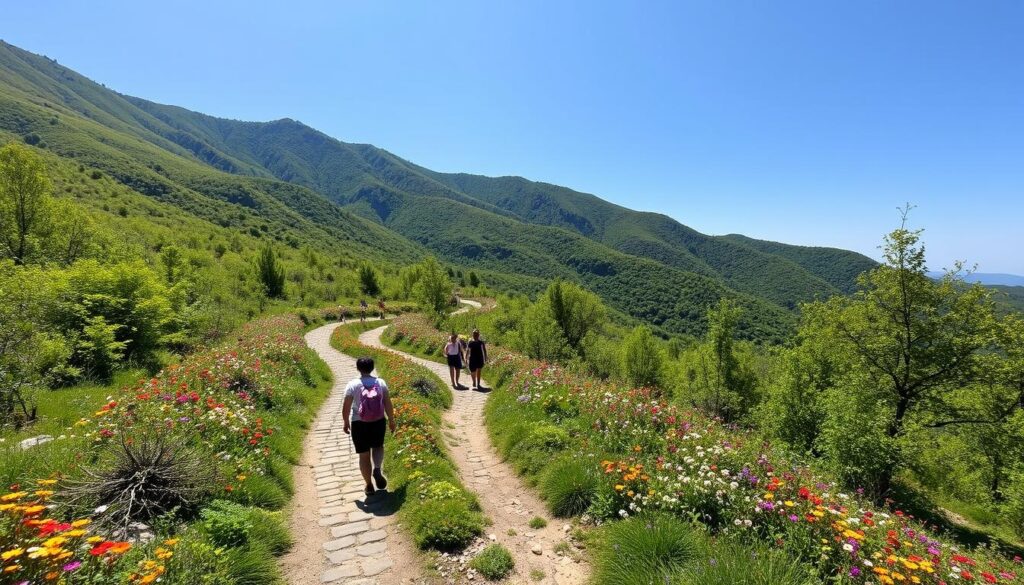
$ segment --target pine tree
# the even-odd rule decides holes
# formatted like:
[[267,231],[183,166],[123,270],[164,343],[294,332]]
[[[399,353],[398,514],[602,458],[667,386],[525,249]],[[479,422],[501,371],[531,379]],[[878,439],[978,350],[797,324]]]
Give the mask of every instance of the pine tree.
[[277,257],[273,248],[270,244],[266,244],[262,249],[257,259],[257,267],[258,275],[266,293],[269,298],[284,298],[284,292],[285,272]]

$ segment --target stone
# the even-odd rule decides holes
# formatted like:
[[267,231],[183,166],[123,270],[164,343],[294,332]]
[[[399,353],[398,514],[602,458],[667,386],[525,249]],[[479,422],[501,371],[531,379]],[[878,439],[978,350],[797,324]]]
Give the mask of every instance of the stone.
[[543,549],[541,545],[540,544],[536,544],[532,547],[531,552],[536,555],[542,555],[543,553]]
[[367,521],[362,521],[358,522],[355,522],[335,527],[331,529],[332,536],[336,538],[358,534],[369,530],[369,525]]
[[42,444],[52,441],[54,438],[49,435],[41,435],[25,439],[19,442],[19,449],[25,450],[33,447]]
[[383,558],[369,559],[364,559],[362,562],[362,571],[365,576],[375,576],[385,571],[393,566],[393,563],[390,558],[384,557]]
[[355,536],[346,536],[344,537],[335,539],[324,543],[323,548],[328,551],[336,551],[345,548],[350,547],[355,544]]
[[339,580],[357,576],[361,573],[359,566],[353,563],[343,564],[326,570],[321,576],[321,583],[331,583],[339,581]]
[[385,543],[378,541],[359,546],[356,551],[360,556],[367,557],[375,556],[386,551],[387,547]]
[[379,529],[368,532],[359,535],[358,540],[360,544],[364,544],[379,541],[385,539],[387,535],[387,531]]

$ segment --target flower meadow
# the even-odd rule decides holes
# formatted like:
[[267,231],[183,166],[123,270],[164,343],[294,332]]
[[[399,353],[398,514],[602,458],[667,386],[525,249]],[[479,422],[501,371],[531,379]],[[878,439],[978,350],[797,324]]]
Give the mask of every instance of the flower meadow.
[[335,348],[353,357],[368,356],[374,359],[378,373],[388,382],[397,420],[397,432],[387,437],[385,466],[389,476],[389,489],[395,493],[400,506],[399,512],[410,529],[417,545],[425,549],[450,550],[461,549],[483,531],[483,520],[476,497],[464,487],[453,464],[445,451],[441,431],[441,411],[453,404],[451,390],[429,370],[411,362],[394,352],[367,347],[359,342],[358,333],[378,325],[357,325],[337,327],[331,341]]
[[[588,486],[586,518],[599,522],[643,516],[649,512],[664,513],[705,526],[711,534],[786,551],[793,559],[813,567],[821,581],[849,584],[880,584],[1021,583],[1024,575],[1020,557],[1007,558],[992,550],[962,550],[898,508],[877,507],[859,495],[839,489],[834,482],[762,441],[756,434],[722,424],[700,413],[671,404],[649,389],[630,389],[571,373],[558,366],[532,360],[499,347],[491,347],[488,380],[497,387],[487,402],[487,422],[495,444],[517,469],[540,482],[544,496],[548,468],[564,474],[566,461],[583,461],[590,480],[576,483]],[[439,332],[428,332],[418,320],[402,318],[395,325],[402,338],[439,336]],[[568,482],[556,477],[555,485]]]
[[[302,341],[303,323],[296,315],[282,315],[253,321],[222,346],[192,354],[150,378],[121,389],[49,444],[38,447],[42,456],[24,468],[38,472],[48,453],[73,453],[43,476],[25,477],[0,496],[0,582],[21,585],[91,583],[232,583],[259,575],[275,583],[273,553],[282,552],[287,536],[277,514],[264,509],[278,508],[287,501],[292,462],[298,456],[303,430],[328,391],[329,372]],[[160,515],[140,519],[127,531],[119,515],[126,512],[121,502],[100,493],[89,499],[91,485],[114,468],[113,453],[139,453],[130,447],[153,441],[176,462],[189,461],[183,470],[208,470],[207,476],[186,478],[188,498],[169,502]],[[200,513],[208,503],[227,499],[247,505],[234,508],[254,534],[243,546],[227,546],[202,522]],[[277,531],[271,546],[258,538],[255,518]],[[158,486],[137,484],[139,494],[148,489],[172,491],[172,477]],[[7,457],[4,463],[18,465],[18,457]]]

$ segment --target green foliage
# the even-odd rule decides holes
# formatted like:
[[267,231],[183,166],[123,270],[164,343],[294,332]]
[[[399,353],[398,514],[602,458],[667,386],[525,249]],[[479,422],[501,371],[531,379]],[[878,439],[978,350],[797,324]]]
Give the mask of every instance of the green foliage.
[[378,274],[372,265],[365,261],[359,266],[358,275],[360,286],[360,290],[363,294],[375,297],[380,294],[381,290]]
[[89,317],[84,326],[77,347],[77,356],[80,360],[81,365],[87,374],[99,380],[108,380],[113,373],[115,366],[123,356],[127,342],[117,340],[117,331],[124,326],[116,324],[108,324],[104,316],[100,315]]
[[29,149],[14,142],[0,148],[0,241],[4,246],[3,254],[18,264],[27,263],[47,235],[51,226],[51,208],[50,199],[52,186],[42,161]]
[[663,365],[663,360],[660,348],[650,329],[644,326],[637,326],[625,339],[621,347],[621,371],[627,382],[636,387],[657,386],[660,378]]
[[539,516],[535,516],[529,521],[528,526],[534,530],[538,530],[546,527],[548,523],[544,518]]
[[215,500],[201,511],[202,526],[215,544],[222,547],[236,547],[248,543],[250,534],[254,529],[254,525],[251,520],[248,508],[233,502],[222,500]]
[[491,544],[486,547],[475,556],[469,563],[470,568],[474,569],[478,572],[486,579],[490,581],[496,581],[502,579],[514,570],[514,561],[508,550],[500,544]]
[[413,288],[413,296],[427,314],[437,316],[441,316],[451,303],[453,286],[444,270],[434,257],[429,256],[420,265],[420,276]]
[[266,294],[269,298],[283,298],[284,294],[285,273],[271,245],[267,244],[262,249],[256,261],[257,272],[259,280],[263,287]]
[[460,549],[483,531],[483,520],[478,512],[471,511],[464,501],[453,499],[445,499],[429,505],[416,508],[410,515],[410,527],[416,545],[421,548],[432,548],[442,550]]
[[599,329],[607,320],[606,310],[599,297],[577,285],[556,280],[546,291],[539,305],[545,307],[561,331],[564,338],[571,348],[579,349],[581,343],[588,333]]
[[571,517],[579,515],[586,511],[589,507],[597,490],[598,482],[592,470],[592,466],[576,458],[569,458],[560,460],[546,469],[540,483],[540,491],[553,515],[557,517]]
[[604,528],[594,563],[594,581],[606,585],[624,585],[672,583],[682,572],[685,566],[696,558],[702,551],[702,538],[696,529],[670,516],[659,514],[652,514],[609,524]]
[[691,563],[690,567],[676,580],[672,581],[673,585],[814,585],[820,582],[808,575],[806,569],[781,550],[759,547],[753,549],[728,541],[711,543],[705,557]]

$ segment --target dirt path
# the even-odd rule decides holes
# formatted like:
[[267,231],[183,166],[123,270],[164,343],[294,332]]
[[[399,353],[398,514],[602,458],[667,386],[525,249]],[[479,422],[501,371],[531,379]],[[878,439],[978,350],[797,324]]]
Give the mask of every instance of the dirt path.
[[[470,390],[455,391],[454,406],[443,416],[452,429],[445,438],[464,483],[478,495],[483,511],[494,523],[487,528],[490,537],[507,547],[515,559],[516,571],[506,582],[514,585],[539,583],[543,585],[579,585],[585,582],[589,571],[587,566],[565,554],[556,554],[556,547],[566,540],[568,525],[550,517],[544,505],[535,494],[493,450],[483,422],[483,408],[487,394]],[[433,371],[443,380],[449,380],[447,366],[397,351],[408,359]],[[366,345],[386,348],[380,339],[385,326],[363,333],[359,340]],[[531,529],[528,524],[537,515],[548,521],[547,528]],[[479,307],[479,302],[462,301],[469,305]]]
[[306,336],[307,343],[330,367],[335,381],[330,395],[318,414],[313,428],[305,440],[302,459],[293,474],[295,487],[288,521],[296,543],[279,562],[290,585],[315,585],[323,583],[344,583],[348,585],[385,585],[421,583],[422,563],[407,534],[394,524],[394,510],[389,508],[387,496],[366,497],[363,493],[364,485],[358,470],[358,458],[353,451],[348,436],[344,434],[341,410],[345,385],[357,375],[354,359],[339,352],[330,346],[330,335],[339,324],[335,323],[312,330]]

